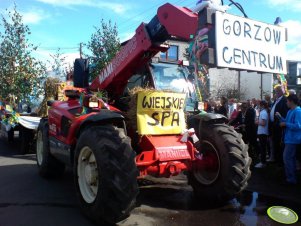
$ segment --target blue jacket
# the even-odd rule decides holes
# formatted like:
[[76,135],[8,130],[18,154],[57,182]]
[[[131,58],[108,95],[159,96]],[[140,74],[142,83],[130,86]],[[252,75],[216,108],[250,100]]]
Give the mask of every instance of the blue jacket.
[[300,144],[301,142],[301,109],[299,106],[294,109],[295,110],[289,110],[285,119],[281,119],[286,123],[285,135],[284,138],[284,143],[287,144]]

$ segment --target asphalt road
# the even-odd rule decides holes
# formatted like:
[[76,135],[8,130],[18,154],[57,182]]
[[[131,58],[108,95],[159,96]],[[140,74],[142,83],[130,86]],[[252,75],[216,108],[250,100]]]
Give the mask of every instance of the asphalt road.
[[[46,180],[38,176],[35,160],[35,155],[31,154],[23,156],[18,154],[18,144],[9,145],[2,139],[0,139],[0,226],[64,226],[68,225],[77,226],[85,226],[94,225],[81,214],[77,204],[71,170],[67,170],[62,178],[54,180]],[[213,207],[208,203],[201,203],[194,199],[191,188],[186,183],[185,175],[181,177],[164,180],[158,180],[156,185],[141,187],[137,202],[137,206],[134,210],[129,218],[118,224],[120,226],[199,226],[204,225],[208,226],[247,225],[280,225],[270,220],[266,215],[266,210],[270,205],[274,205],[278,202],[267,198],[255,192],[246,192],[237,199],[233,200],[223,207]]]

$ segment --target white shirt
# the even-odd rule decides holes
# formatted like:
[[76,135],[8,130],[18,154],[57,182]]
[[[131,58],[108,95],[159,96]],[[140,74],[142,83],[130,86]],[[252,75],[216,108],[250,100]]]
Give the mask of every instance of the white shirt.
[[228,118],[231,117],[232,113],[237,109],[237,107],[236,103],[232,103],[234,104],[229,105],[231,104],[228,105]]
[[[268,126],[268,114],[266,109],[264,109],[260,111],[259,117],[259,121],[257,133],[259,135],[263,134],[265,135],[269,135]],[[265,121],[265,126],[262,126],[261,124],[264,119]]]
[[271,110],[270,115],[270,121],[273,122],[274,122],[274,118],[276,105],[277,105],[282,98],[284,96],[282,96],[278,98],[275,102]]

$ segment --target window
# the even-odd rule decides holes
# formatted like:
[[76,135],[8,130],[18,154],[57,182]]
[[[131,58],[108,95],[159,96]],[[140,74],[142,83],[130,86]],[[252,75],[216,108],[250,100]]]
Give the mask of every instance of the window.
[[151,86],[150,81],[150,76],[148,74],[144,73],[142,75],[140,74],[136,74],[131,77],[128,81],[128,83],[126,87],[125,86],[124,94],[125,96],[129,94],[129,91],[137,87],[139,87],[143,88]]
[[162,52],[160,53],[160,57],[162,60],[171,61],[177,61],[178,59],[178,46],[174,45],[171,45],[169,49],[168,48],[167,52]]

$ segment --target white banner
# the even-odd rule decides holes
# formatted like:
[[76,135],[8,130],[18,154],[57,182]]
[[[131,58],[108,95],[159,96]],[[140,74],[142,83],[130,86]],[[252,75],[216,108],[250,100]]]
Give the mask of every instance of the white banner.
[[216,52],[217,66],[245,70],[273,73],[287,74],[286,55],[286,30],[284,27],[268,24],[229,14],[220,12],[217,11],[215,24],[216,34]]

